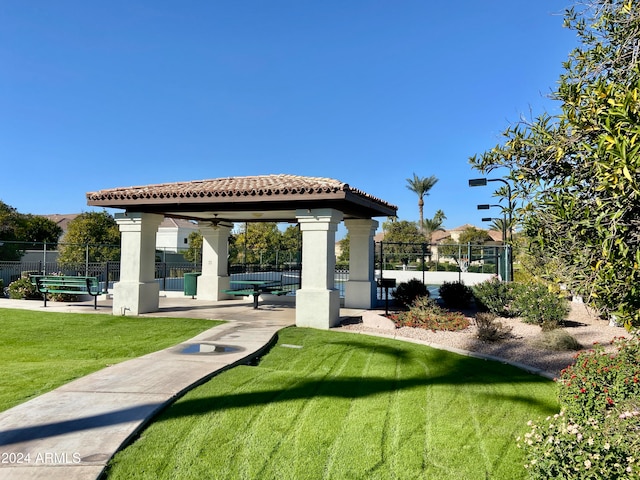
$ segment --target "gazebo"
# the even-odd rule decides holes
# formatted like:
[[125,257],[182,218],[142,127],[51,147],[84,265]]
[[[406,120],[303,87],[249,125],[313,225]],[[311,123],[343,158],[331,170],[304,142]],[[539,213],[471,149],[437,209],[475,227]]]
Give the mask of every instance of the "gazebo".
[[230,288],[230,279],[227,265],[228,241],[234,222],[286,222],[299,223],[302,236],[302,259],[301,288],[296,291],[296,325],[327,329],[336,325],[339,319],[340,297],[334,286],[335,252],[335,234],[339,223],[343,220],[350,237],[350,273],[345,292],[345,307],[366,309],[374,306],[376,291],[374,276],[374,233],[379,223],[372,218],[396,216],[397,207],[335,179],[286,175],[266,175],[262,176],[234,177],[108,189],[87,193],[87,205],[125,209],[115,217],[121,232],[121,279],[114,287],[113,313],[119,315],[126,313],[135,315],[155,311],[159,309],[159,286],[154,278],[156,232],[164,217],[182,218],[196,221],[203,236],[202,273],[198,278],[198,299],[218,301],[230,298],[221,291]]

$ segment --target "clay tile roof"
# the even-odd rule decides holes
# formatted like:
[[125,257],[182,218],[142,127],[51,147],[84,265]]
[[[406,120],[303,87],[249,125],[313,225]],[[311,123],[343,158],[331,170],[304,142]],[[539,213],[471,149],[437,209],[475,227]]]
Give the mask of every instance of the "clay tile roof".
[[215,179],[115,188],[86,193],[88,205],[119,207],[125,208],[134,204],[188,203],[192,204],[234,202],[294,201],[299,200],[345,197],[349,195],[379,206],[384,210],[397,210],[397,207],[337,180],[329,178],[309,177],[285,174],[219,178]]
[[161,184],[142,186],[122,187],[86,193],[88,200],[113,199],[144,199],[178,197],[182,198],[211,197],[230,197],[281,194],[330,193],[345,190],[349,190],[355,193],[365,194],[340,181],[328,178],[306,177],[291,175],[268,175],[264,176],[232,177],[215,179]]

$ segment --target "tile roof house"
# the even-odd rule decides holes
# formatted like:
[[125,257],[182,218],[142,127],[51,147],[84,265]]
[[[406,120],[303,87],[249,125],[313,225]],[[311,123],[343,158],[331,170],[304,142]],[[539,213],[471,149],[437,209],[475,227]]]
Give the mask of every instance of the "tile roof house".
[[194,222],[182,219],[172,218],[165,217],[159,227],[156,236],[156,249],[167,252],[178,253],[188,247],[188,238],[191,233],[198,231],[198,225]]

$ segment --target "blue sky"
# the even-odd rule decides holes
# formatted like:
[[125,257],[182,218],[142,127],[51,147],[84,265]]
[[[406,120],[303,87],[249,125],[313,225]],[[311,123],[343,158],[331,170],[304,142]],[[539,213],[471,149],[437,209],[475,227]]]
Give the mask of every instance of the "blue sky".
[[0,3],[0,156],[3,167],[0,199],[23,213],[44,214],[89,211],[84,194],[104,188],[236,176],[284,173],[335,178],[398,206],[399,219],[418,220],[417,197],[405,187],[407,177],[435,175],[439,180],[425,200],[425,217],[442,208],[447,229],[467,223],[483,226],[477,203],[494,203],[491,187],[469,189],[467,179],[480,176],[468,164],[468,158],[498,144],[502,130],[521,117],[558,108],[545,97],[554,87],[570,50],[576,46],[575,32],[562,28],[562,13],[572,2],[556,0],[499,0],[444,2],[421,0],[194,0],[187,2],[153,0],[96,2],[57,0],[5,0]]

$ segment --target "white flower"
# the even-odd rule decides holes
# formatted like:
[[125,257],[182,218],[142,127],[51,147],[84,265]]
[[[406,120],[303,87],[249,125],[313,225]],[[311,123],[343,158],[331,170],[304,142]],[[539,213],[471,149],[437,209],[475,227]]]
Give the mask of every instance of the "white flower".
[[591,463],[590,460],[585,460],[584,464],[586,469],[589,469],[591,467]]
[[608,451],[610,448],[611,447],[609,443],[608,442],[604,444],[604,449]]

